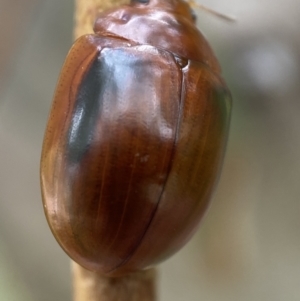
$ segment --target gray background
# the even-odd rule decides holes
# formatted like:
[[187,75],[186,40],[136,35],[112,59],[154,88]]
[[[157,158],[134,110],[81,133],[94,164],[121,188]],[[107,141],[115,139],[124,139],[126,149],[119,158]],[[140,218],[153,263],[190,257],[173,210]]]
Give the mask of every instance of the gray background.
[[[207,37],[221,61],[224,75],[233,94],[234,106],[228,150],[221,179],[212,206],[199,231],[188,245],[176,255],[160,266],[159,292],[160,300],[168,301],[197,300],[216,301],[268,301],[300,301],[300,237],[299,233],[300,193],[299,175],[300,171],[300,104],[299,100],[300,58],[300,1],[296,0],[210,1],[201,2],[223,13],[235,15],[238,19],[237,23],[229,24],[198,10],[198,25]],[[71,300],[71,282],[68,258],[54,240],[46,223],[42,209],[38,175],[40,154],[43,134],[51,100],[60,68],[72,41],[72,23],[73,5],[72,1],[47,0],[0,0],[0,301],[30,301]]]

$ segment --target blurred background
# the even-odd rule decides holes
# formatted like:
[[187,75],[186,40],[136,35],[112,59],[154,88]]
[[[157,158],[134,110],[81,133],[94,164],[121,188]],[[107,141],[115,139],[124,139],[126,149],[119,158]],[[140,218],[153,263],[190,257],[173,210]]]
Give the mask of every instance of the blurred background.
[[[238,20],[235,24],[229,24],[204,12],[198,11],[198,25],[206,36],[220,59],[224,76],[232,92],[234,104],[228,148],[221,179],[210,210],[196,235],[186,247],[160,267],[159,296],[161,301],[228,301],[267,301],[300,301],[300,182],[300,32],[300,0],[257,0],[247,1],[229,0],[225,1],[203,0],[203,4],[223,13],[236,16]],[[56,0],[0,0],[0,301],[47,301],[58,300],[71,301],[72,289],[69,260],[53,238],[44,218],[39,185],[39,164],[42,140],[53,92],[62,63],[72,42],[73,2]]]

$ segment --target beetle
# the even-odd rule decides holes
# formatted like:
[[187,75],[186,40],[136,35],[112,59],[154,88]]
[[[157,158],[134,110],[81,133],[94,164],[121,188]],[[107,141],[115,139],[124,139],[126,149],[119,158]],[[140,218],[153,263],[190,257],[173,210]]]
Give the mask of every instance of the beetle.
[[71,258],[85,268],[109,276],[120,276],[150,267],[166,259],[179,250],[194,234],[208,206],[220,174],[228,134],[231,106],[230,92],[221,76],[220,66],[210,46],[196,26],[194,15],[188,3],[182,0],[134,0],[129,4],[101,13],[95,22],[94,33],[80,37],[71,48],[62,69],[56,90],[44,138],[41,161],[41,186],[45,213],[51,229],[57,241]]

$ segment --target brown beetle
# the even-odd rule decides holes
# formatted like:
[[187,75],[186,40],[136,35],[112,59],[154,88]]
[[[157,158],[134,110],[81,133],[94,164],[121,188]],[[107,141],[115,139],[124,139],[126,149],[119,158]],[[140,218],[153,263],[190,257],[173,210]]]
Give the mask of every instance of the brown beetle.
[[101,272],[110,276],[118,276],[154,265],[174,254],[191,238],[207,208],[220,172],[227,138],[231,105],[230,94],[220,74],[220,67],[208,43],[196,27],[194,18],[189,5],[184,0],[133,0],[130,5],[120,7],[101,14],[94,25],[95,34],[85,35],[77,40],[70,51],[62,70],[55,95],[44,139],[41,163],[41,179],[44,207],[48,222],[57,241],[73,260],[88,269]]

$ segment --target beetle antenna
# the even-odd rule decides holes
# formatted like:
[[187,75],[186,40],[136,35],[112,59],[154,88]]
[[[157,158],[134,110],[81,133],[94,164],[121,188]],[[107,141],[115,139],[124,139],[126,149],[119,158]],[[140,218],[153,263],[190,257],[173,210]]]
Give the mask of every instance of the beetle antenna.
[[235,22],[236,20],[236,18],[231,16],[226,15],[218,12],[212,9],[201,4],[196,3],[194,0],[188,0],[187,2],[193,7],[198,8],[207,12],[211,14],[228,22]]

